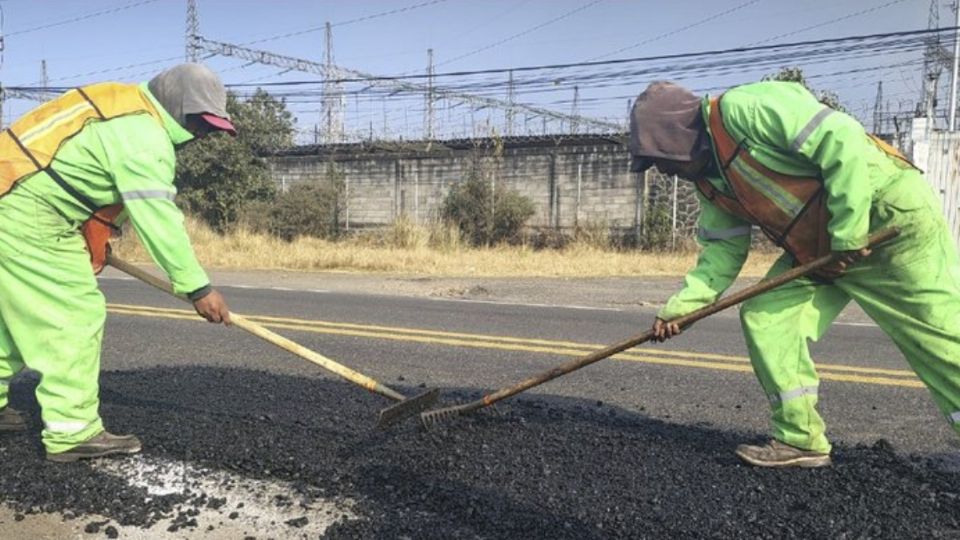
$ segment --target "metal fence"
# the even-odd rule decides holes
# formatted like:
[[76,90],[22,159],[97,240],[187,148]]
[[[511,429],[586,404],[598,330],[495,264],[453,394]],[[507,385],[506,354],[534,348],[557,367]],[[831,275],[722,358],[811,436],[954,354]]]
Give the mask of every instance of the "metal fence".
[[960,132],[950,132],[927,129],[924,119],[915,119],[912,136],[912,159],[917,166],[924,171],[926,177],[941,199],[942,209],[948,225],[960,248]]

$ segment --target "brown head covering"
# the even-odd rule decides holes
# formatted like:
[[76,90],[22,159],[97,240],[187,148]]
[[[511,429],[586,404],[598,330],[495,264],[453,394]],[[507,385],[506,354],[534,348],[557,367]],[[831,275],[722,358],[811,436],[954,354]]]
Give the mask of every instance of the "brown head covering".
[[637,98],[631,111],[629,148],[633,159],[631,171],[641,171],[653,165],[651,158],[662,158],[685,162],[693,161],[700,153],[709,148],[701,110],[701,99],[686,89],[671,82],[659,81],[650,84]]

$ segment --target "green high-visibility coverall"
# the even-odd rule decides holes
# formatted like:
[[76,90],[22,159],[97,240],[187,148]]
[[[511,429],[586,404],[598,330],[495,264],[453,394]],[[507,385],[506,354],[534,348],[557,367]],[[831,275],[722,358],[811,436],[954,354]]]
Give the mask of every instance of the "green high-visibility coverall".
[[[47,173],[37,173],[0,198],[0,407],[7,406],[9,380],[26,365],[41,374],[36,393],[44,424],[42,436],[47,452],[60,453],[88,439],[104,429],[99,416],[98,380],[101,344],[106,313],[104,298],[98,287],[79,228],[91,212],[54,182]],[[206,287],[210,282],[195,257],[183,226],[183,215],[174,204],[175,145],[190,140],[193,136],[168,115],[143,83],[141,87],[163,117],[163,126],[146,112],[88,124],[58,150],[52,167],[74,188],[101,207],[123,202],[126,214],[147,251],[170,278],[177,292],[188,293]]]
[[[850,116],[823,106],[798,83],[763,82],[736,87],[725,93],[722,102],[725,125],[736,141],[744,140],[751,155],[766,166],[786,174],[823,177],[831,217],[828,226],[833,251],[855,250],[866,246],[869,232],[892,226],[900,227],[901,235],[855,265],[830,285],[804,277],[743,303],[740,314],[753,368],[772,405],[773,438],[799,448],[827,453],[831,447],[825,434],[825,425],[815,408],[818,398],[818,377],[808,349],[808,340],[818,340],[851,298],[893,339],[953,427],[960,433],[960,261],[934,193],[919,171],[884,153],[868,139],[862,126]],[[696,265],[685,278],[684,286],[657,315],[666,321],[715,301],[733,282],[746,259],[750,243],[749,224],[714,205],[701,196],[698,242],[703,246]],[[793,258],[786,254],[768,271],[768,278],[793,267]],[[720,177],[708,179],[718,189],[732,193]],[[701,109],[709,127],[709,108],[706,98]]]

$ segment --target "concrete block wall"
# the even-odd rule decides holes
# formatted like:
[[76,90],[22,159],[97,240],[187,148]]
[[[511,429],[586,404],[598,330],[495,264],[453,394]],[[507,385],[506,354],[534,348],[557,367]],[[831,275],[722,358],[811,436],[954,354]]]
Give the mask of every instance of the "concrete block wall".
[[[501,150],[496,152],[492,140],[484,139],[449,144],[432,143],[424,150],[423,143],[384,150],[356,145],[304,147],[267,158],[271,173],[280,190],[284,190],[297,183],[330,181],[328,172],[332,166],[344,180],[346,191],[344,226],[351,228],[386,226],[402,214],[420,223],[426,223],[437,218],[446,195],[452,186],[467,179],[472,170],[531,199],[537,211],[528,223],[529,227],[570,229],[578,225],[603,224],[620,231],[636,229],[651,205],[668,205],[667,213],[672,215],[673,181],[652,172],[646,177],[629,171],[629,156],[626,148],[613,139],[588,136],[574,136],[546,145],[541,137],[531,140],[521,137],[502,142]],[[698,210],[692,186],[682,180],[678,185],[678,230],[689,235]]]

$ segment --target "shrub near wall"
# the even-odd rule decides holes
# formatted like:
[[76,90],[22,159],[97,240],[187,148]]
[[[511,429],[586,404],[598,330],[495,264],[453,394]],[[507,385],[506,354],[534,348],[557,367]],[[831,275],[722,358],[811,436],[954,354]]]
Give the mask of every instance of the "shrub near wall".
[[325,183],[323,184],[301,184],[293,186],[285,193],[279,194],[272,201],[249,204],[244,210],[242,224],[253,232],[267,233],[290,242],[300,236],[329,239],[337,237],[339,233],[339,215],[342,187],[337,183]]
[[533,201],[498,184],[492,189],[489,182],[476,175],[451,189],[444,201],[442,215],[444,219],[457,225],[466,240],[473,246],[493,245],[503,242],[512,242],[517,240],[524,225],[535,212]]

